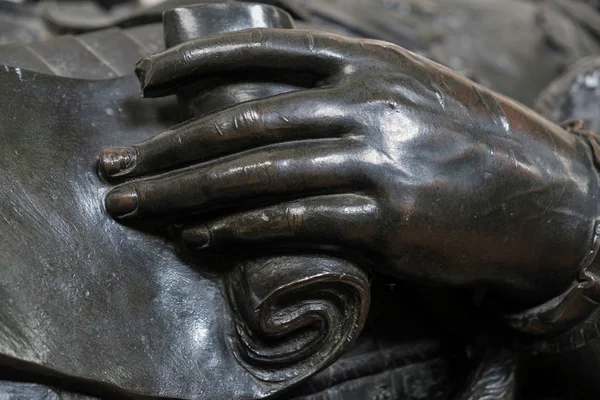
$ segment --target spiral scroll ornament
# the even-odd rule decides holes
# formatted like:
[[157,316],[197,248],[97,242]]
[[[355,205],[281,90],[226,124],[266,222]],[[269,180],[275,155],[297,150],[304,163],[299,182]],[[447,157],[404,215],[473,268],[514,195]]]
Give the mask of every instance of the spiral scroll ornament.
[[369,282],[366,274],[352,263],[335,257],[305,255],[259,258],[239,263],[226,281],[227,289],[234,318],[234,334],[230,336],[234,352],[240,363],[259,380],[275,384],[280,383],[288,385],[311,375],[335,361],[353,342],[362,330],[369,310],[370,298]]

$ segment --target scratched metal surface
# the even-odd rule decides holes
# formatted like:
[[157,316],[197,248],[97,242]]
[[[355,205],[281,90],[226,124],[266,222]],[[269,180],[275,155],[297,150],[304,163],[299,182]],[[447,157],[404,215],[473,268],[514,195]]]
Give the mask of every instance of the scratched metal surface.
[[164,117],[168,110],[167,104],[139,99],[138,85],[134,77],[92,82],[58,78],[3,66],[0,70],[0,170],[0,349],[0,363],[30,370],[49,373],[73,380],[91,381],[126,393],[184,398],[232,399],[234,392],[237,397],[260,397],[266,393],[234,359],[226,338],[229,320],[218,279],[206,279],[201,268],[194,269],[184,263],[164,240],[120,225],[104,214],[101,200],[108,187],[96,175],[94,160],[102,147],[125,142],[135,142],[173,124],[173,119]]
[[34,383],[28,383],[5,381],[0,380],[0,399],[5,400],[94,400],[94,398],[84,395],[70,392]]

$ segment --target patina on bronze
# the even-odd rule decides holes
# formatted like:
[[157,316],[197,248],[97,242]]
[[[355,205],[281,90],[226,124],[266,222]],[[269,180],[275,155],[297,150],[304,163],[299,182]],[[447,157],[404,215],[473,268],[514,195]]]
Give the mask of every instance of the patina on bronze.
[[[598,180],[594,157],[585,138],[571,134],[520,105],[471,82],[448,69],[389,43],[349,38],[314,31],[258,29],[193,40],[139,61],[137,70],[145,97],[169,94],[196,77],[229,76],[234,80],[247,71],[267,71],[276,79],[285,80],[287,73],[308,74],[315,79],[311,88],[240,104],[183,124],[128,149],[136,161],[114,175],[144,178],[121,186],[106,196],[107,210],[122,220],[186,216],[181,238],[191,250],[211,248],[326,248],[396,277],[446,285],[485,288],[507,308],[518,309],[542,303],[565,292],[591,260],[585,258],[594,248],[595,223],[598,217]],[[155,177],[144,177],[148,172],[168,172]]]
[[[489,301],[517,328],[543,336],[536,344],[543,350],[564,350],[593,340],[578,325],[595,307],[595,274],[594,199],[594,136],[576,124],[567,124],[564,131],[519,106],[410,53],[380,42],[351,40],[316,32],[285,33],[268,30],[225,35],[223,55],[215,38],[190,42],[167,68],[154,56],[140,64],[140,74],[149,96],[175,92],[195,120],[173,128],[174,119],[163,119],[165,103],[130,98],[137,89],[131,80],[95,83],[55,79],[8,68],[2,73],[6,111],[2,117],[7,192],[2,206],[4,228],[21,234],[2,239],[7,269],[1,295],[7,306],[0,320],[1,361],[11,369],[27,371],[33,381],[49,375],[99,396],[161,396],[188,398],[286,397],[284,389],[309,377],[344,353],[363,325],[369,301],[368,268],[421,283],[487,291]],[[514,394],[516,355],[503,350],[484,355],[461,399],[491,395],[508,400]],[[393,365],[368,361],[369,352],[360,353],[326,372],[295,394],[316,398],[315,390],[341,382],[363,370],[379,371]],[[413,371],[394,376],[403,381],[412,376],[434,394],[437,360],[430,360]],[[143,144],[104,150],[100,167],[109,183],[96,180],[93,157],[99,147],[135,143],[162,129],[170,132]],[[106,187],[132,177],[142,179],[113,188],[106,205],[129,228],[117,225],[101,212]],[[202,66],[203,59],[227,64],[235,47],[257,70],[245,70],[242,65]],[[182,78],[153,85],[150,72],[155,62]],[[182,253],[154,235],[167,226],[186,247]],[[385,362],[408,353],[385,345]],[[80,308],[72,330],[65,310],[73,304]],[[421,320],[388,304],[410,325]],[[378,386],[361,392],[371,397],[388,395]],[[297,64],[280,60],[277,54],[295,54]],[[274,53],[261,62],[252,61],[261,51]],[[377,386],[386,378],[373,376],[366,381]],[[595,332],[595,319],[586,319],[583,325]],[[30,386],[28,393],[43,393],[48,389]],[[510,239],[529,238],[528,247]],[[154,148],[156,160],[143,158]],[[44,144],[32,151],[26,143]],[[128,188],[143,188],[142,196]],[[78,154],[64,161],[63,153]],[[185,58],[200,74],[187,68]],[[147,181],[145,175],[161,174]]]
[[[102,202],[107,186],[96,174],[97,149],[124,140],[134,143],[171,124],[172,99],[150,101],[138,99],[134,78],[89,82],[40,75],[8,67],[2,71],[2,96],[19,96],[1,117],[5,179],[3,231],[20,231],[18,235],[3,235],[1,246],[5,262],[2,290],[3,313],[0,335],[0,355],[9,369],[26,370],[31,377],[48,375],[65,379],[79,390],[98,395],[143,396],[178,398],[259,398],[278,393],[335,361],[355,340],[366,320],[370,296],[367,275],[352,262],[329,255],[292,254],[217,260],[189,258],[155,235],[160,229],[146,233],[116,224],[105,214]],[[70,329],[65,327],[65,315],[78,315]],[[250,4],[255,8],[252,17],[271,10]],[[69,161],[60,155],[71,154]]]
[[[128,166],[111,174],[120,178],[141,177],[138,181],[123,184],[106,197],[107,210],[122,221],[164,218],[176,223],[182,241],[191,252],[228,249],[327,251],[396,277],[425,283],[485,290],[496,311],[507,311],[506,322],[522,331],[543,336],[533,346],[540,351],[558,351],[582,346],[596,338],[598,287],[596,266],[598,205],[597,140],[578,125],[555,126],[523,106],[463,78],[445,68],[388,43],[348,38],[319,32],[261,29],[193,40],[139,61],[137,71],[146,98],[170,94],[195,81],[215,77],[235,83],[243,73],[267,72],[273,81],[286,81],[287,75],[312,77],[305,89],[239,104],[189,121],[149,140],[123,150],[136,156]],[[514,358],[496,354],[485,361],[464,396],[469,399],[497,389],[508,399],[513,395]],[[507,387],[500,389],[493,385],[500,376]],[[116,149],[108,149],[102,157],[109,158]]]

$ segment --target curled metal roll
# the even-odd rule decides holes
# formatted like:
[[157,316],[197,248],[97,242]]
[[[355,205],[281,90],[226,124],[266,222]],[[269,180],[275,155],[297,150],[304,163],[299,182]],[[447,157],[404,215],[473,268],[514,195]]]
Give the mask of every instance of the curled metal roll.
[[258,258],[238,264],[226,280],[226,284],[234,319],[234,334],[230,339],[237,359],[259,380],[275,383],[297,381],[311,375],[335,361],[354,341],[362,330],[368,313],[370,302],[369,280],[366,274],[354,264],[335,257],[303,255]]

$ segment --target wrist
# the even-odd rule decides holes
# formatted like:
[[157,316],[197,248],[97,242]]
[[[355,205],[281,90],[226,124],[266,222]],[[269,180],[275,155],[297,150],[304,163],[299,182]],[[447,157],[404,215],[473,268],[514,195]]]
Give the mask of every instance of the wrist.
[[536,350],[547,352],[554,352],[581,347],[600,336],[600,331],[597,325],[598,315],[600,311],[600,261],[598,255],[600,244],[600,220],[596,220],[592,237],[588,252],[580,264],[578,275],[565,291],[540,305],[516,313],[506,314],[503,318],[512,327],[522,332],[545,337],[534,341],[533,346]]

